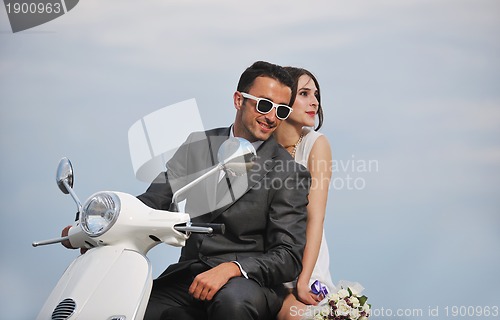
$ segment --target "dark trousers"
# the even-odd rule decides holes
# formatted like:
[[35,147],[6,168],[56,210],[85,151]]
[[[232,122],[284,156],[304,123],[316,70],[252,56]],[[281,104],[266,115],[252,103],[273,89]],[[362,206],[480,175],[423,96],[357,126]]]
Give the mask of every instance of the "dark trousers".
[[236,277],[229,280],[217,293],[211,301],[200,301],[193,298],[188,291],[190,285],[197,274],[207,270],[209,268],[200,263],[196,263],[190,268],[179,272],[166,278],[162,278],[154,281],[151,295],[144,319],[149,320],[163,320],[228,319],[274,319],[282,304],[282,299],[271,289],[260,287],[255,281],[241,277]]

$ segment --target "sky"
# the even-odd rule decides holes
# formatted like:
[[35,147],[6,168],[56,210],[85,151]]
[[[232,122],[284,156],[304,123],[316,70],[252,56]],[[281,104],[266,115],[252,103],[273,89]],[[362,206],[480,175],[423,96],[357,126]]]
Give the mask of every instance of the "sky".
[[[347,280],[361,282],[374,310],[373,319],[430,319],[451,316],[451,312],[473,306],[475,319],[489,319],[478,314],[487,307],[500,307],[500,250],[500,41],[500,2],[492,0],[446,0],[258,1],[243,3],[226,0],[210,1],[110,1],[84,0],[57,20],[13,34],[5,10],[0,8],[0,175],[2,207],[0,217],[0,319],[33,319],[65,268],[79,254],[58,245],[32,248],[32,241],[58,237],[62,228],[73,221],[76,208],[70,197],[61,193],[55,183],[55,169],[60,158],[67,155],[74,164],[76,193],[83,200],[99,190],[115,190],[138,195],[149,185],[135,178],[128,143],[128,130],[136,121],[168,105],[195,98],[204,128],[229,126],[235,117],[231,98],[242,70],[258,60],[307,68],[318,77],[326,121],[321,131],[330,139],[335,167],[329,194],[325,231],[330,250],[332,281]],[[163,245],[155,247],[149,254],[155,275],[177,259],[179,250]],[[165,122],[166,137],[178,126],[189,125],[191,115],[185,114]]]

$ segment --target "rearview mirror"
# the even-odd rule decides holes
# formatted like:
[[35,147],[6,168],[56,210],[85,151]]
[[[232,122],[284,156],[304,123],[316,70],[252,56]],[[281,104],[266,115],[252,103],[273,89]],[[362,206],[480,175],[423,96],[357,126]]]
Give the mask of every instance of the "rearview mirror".
[[232,172],[237,175],[243,175],[251,168],[256,157],[256,151],[253,145],[247,140],[242,138],[232,137],[225,141],[221,146],[218,151],[217,157],[219,162],[219,165]]
[[72,164],[68,158],[65,157],[61,159],[57,168],[56,177],[56,181],[59,188],[64,194],[68,194],[70,192],[66,187],[64,183],[65,180],[68,186],[69,184],[69,187],[73,188],[74,179],[73,170]]
[[173,194],[172,201],[169,210],[170,211],[178,212],[178,199],[182,194],[190,189],[201,181],[223,169],[230,171],[236,175],[243,175],[247,173],[253,165],[253,162],[256,157],[256,151],[252,144],[245,139],[237,137],[231,137],[223,142],[218,151],[217,158],[219,163],[211,169],[199,177],[195,179],[178,190]]

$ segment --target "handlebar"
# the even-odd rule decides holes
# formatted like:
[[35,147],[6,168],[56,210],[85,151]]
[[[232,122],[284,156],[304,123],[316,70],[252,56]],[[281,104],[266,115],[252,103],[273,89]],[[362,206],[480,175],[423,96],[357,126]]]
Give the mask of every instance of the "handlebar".
[[[216,223],[192,223],[188,222],[183,224],[175,225],[174,229],[180,232],[187,233],[215,234],[225,234],[225,225]],[[41,246],[58,243],[65,241],[70,239],[69,235],[64,237],[36,242],[31,243],[33,247]],[[85,234],[82,231],[79,232],[83,235]],[[74,246],[77,247],[77,245]]]
[[62,242],[66,240],[69,240],[69,236],[64,236],[66,237],[62,237],[54,239],[47,240],[35,242],[32,243],[32,246],[35,247],[40,246],[53,244]]
[[181,232],[203,233],[208,234],[224,234],[225,232],[225,225],[223,224],[211,223],[187,223],[189,224],[178,225],[174,226],[174,229]]

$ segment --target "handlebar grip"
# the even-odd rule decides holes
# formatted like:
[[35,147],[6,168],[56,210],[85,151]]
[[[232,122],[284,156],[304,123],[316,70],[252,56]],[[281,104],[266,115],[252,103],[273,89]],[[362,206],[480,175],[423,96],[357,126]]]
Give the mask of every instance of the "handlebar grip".
[[192,223],[191,226],[193,227],[212,228],[213,231],[211,232],[214,234],[224,234],[225,232],[225,224],[213,223]]

